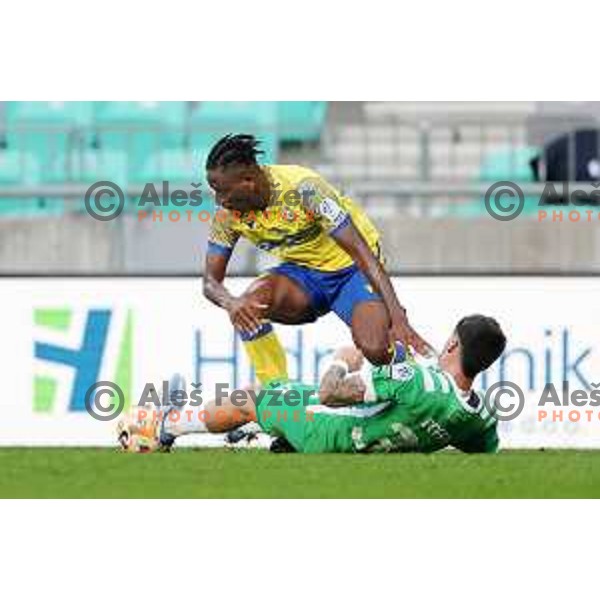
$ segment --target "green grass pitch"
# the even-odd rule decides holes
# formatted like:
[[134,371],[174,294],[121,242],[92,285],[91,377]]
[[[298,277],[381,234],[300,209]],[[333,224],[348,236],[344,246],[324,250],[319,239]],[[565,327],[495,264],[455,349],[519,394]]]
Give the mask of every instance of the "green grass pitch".
[[0,449],[0,497],[5,498],[580,498],[600,498],[600,451],[508,451],[495,455],[467,455],[451,452],[428,455],[325,455],[271,454],[263,450],[182,449],[171,454],[129,455],[110,449]]

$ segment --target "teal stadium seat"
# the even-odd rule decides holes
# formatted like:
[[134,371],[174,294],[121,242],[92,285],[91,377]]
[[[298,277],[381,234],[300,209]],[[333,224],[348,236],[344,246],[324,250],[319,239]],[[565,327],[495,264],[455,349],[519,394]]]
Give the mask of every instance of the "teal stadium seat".
[[86,132],[92,121],[92,102],[48,102],[29,101],[25,102],[6,102],[6,143],[7,149],[33,154],[39,165],[42,180],[56,169],[61,170],[66,169],[65,158],[71,150],[82,145]]
[[[212,215],[214,211],[214,199],[207,186],[204,175],[204,165],[199,164],[198,154],[190,150],[164,150],[150,154],[147,158],[143,168],[131,174],[131,183],[144,184],[151,182],[158,184],[165,180],[171,182],[172,192],[174,185],[179,184],[187,186],[191,183],[200,183],[199,189],[202,195],[202,203],[196,207],[186,206],[182,207],[170,206],[168,210],[188,211],[192,209],[195,213],[207,209]],[[158,185],[157,190],[160,195],[162,190]]]
[[93,103],[94,119],[101,122],[110,121],[125,121],[131,118],[135,120],[144,120],[160,122],[172,126],[181,126],[185,118],[187,107],[187,102],[183,101],[118,101],[102,102],[98,101]]
[[74,175],[74,180],[81,183],[87,183],[99,181],[110,181],[115,183],[124,189],[128,184],[128,157],[126,152],[121,150],[99,150],[87,150],[77,154],[73,157]]
[[103,150],[121,150],[126,152],[130,160],[130,169],[134,171],[143,167],[148,155],[159,150],[179,148],[183,146],[187,109],[187,102],[94,102],[94,109],[97,146]]
[[279,124],[280,138],[282,142],[308,142],[310,143],[319,141],[325,122],[327,106],[327,102],[323,101],[282,101],[277,103],[278,120]]
[[[327,102],[199,102],[194,105],[188,102],[5,102],[5,136],[0,135],[0,153],[2,157],[0,182],[15,183],[22,181],[51,184],[72,183],[89,183],[102,180],[113,181],[125,189],[128,182],[137,183],[167,179],[174,182],[200,182],[203,198],[202,210],[214,210],[213,198],[205,180],[204,165],[209,150],[218,139],[227,133],[244,132],[252,133],[262,140],[265,154],[261,160],[265,163],[276,162],[279,141],[301,142],[318,140],[325,116]],[[66,210],[82,210],[83,204],[76,201],[51,198],[3,199],[0,214],[57,215]]]
[[[36,158],[33,154],[11,150],[0,150],[0,187],[15,185],[35,185],[39,183],[40,179],[39,167]],[[35,217],[62,214],[62,201],[52,200],[41,198],[14,198],[0,197],[0,217],[7,218]]]
[[482,162],[480,173],[480,181],[491,182],[503,181],[530,182],[534,181],[532,170],[530,166],[530,161],[539,153],[539,149],[534,147],[520,147],[512,150],[509,148],[492,152],[485,156]]
[[[535,147],[520,147],[512,149],[507,148],[488,153],[482,160],[479,176],[479,182],[491,184],[502,181],[509,181],[517,183],[529,183],[534,182],[533,173],[529,162],[539,153],[539,149]],[[488,216],[485,206],[484,198],[478,198],[470,202],[453,204],[450,212],[452,216],[468,218],[474,218]],[[527,215],[537,214],[539,197],[533,196],[525,196],[525,207],[522,214]]]
[[[70,169],[68,174],[56,172],[51,182],[58,184],[62,182],[75,183],[85,185],[90,185],[96,182],[105,181],[113,182],[125,192],[128,184],[128,157],[124,151],[116,150],[90,150],[74,151],[69,158]],[[65,211],[80,213],[86,209],[84,203],[83,198],[70,198],[65,201]],[[130,199],[127,206],[131,205]]]
[[277,130],[277,102],[201,102],[191,114],[190,123],[192,129],[190,135],[192,147],[196,152],[203,169],[209,151],[213,144],[220,138],[229,133],[247,133],[255,135],[261,139],[264,153],[262,160],[265,164],[274,163],[277,158],[278,137]]

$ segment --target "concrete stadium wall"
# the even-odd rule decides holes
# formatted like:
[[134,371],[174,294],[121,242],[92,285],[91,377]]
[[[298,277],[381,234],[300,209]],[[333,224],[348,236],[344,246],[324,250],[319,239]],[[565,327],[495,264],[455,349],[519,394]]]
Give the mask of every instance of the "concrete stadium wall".
[[[418,272],[441,273],[451,271],[485,273],[510,272],[596,272],[600,263],[600,232],[596,223],[538,223],[534,220],[518,219],[514,222],[503,223],[485,219],[464,220],[398,217],[392,218],[373,218],[383,234],[383,243],[390,272]],[[57,220],[0,220],[0,273],[101,274],[185,274],[201,272],[208,225],[200,223],[173,223],[153,224],[139,223],[133,218],[122,218],[110,223],[101,223],[84,216],[72,216]],[[246,242],[240,244],[232,262],[231,273],[252,274],[261,260]]]
[[485,218],[469,220],[435,219],[399,219],[391,223],[382,219],[374,219],[383,235],[383,244],[391,270],[400,272],[423,271],[441,273],[448,271],[462,271],[482,273],[513,272],[566,272],[573,271],[596,272],[600,263],[600,231],[596,223],[539,223],[534,220],[526,219],[505,223]]
[[43,219],[4,219],[0,221],[0,268],[3,273],[64,273],[88,272],[99,273],[111,270],[119,261],[116,231],[113,224],[100,223],[89,218],[75,216],[49,221]]
[[[107,274],[168,274],[201,272],[202,259],[207,240],[207,225],[200,223],[138,223],[134,217],[123,217],[111,222],[104,223],[96,221],[85,215],[75,215],[53,220],[34,219],[20,220],[0,220],[0,273]],[[247,247],[233,257],[231,267],[234,274],[254,269],[255,257]]]

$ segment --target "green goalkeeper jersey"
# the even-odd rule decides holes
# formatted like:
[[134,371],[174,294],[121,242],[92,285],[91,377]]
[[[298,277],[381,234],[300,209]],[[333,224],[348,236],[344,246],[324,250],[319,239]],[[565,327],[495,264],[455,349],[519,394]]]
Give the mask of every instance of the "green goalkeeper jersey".
[[409,361],[387,366],[374,368],[369,372],[375,401],[346,407],[331,407],[318,404],[317,387],[290,383],[273,384],[272,389],[303,391],[310,394],[308,405],[288,407],[285,402],[278,408],[266,408],[262,401],[257,410],[258,421],[268,434],[284,436],[299,452],[432,452],[450,446],[466,452],[494,452],[498,450],[497,421],[486,409],[481,395],[474,392],[464,393],[458,389],[451,375],[434,366]]
[[497,422],[484,405],[482,396],[473,391],[465,393],[456,386],[453,377],[436,366],[418,364],[414,362],[405,362],[372,370],[372,382],[378,404],[383,407],[381,411],[355,424],[352,431],[353,444],[357,451],[407,451],[430,452],[449,446],[468,452],[494,452],[498,450]]

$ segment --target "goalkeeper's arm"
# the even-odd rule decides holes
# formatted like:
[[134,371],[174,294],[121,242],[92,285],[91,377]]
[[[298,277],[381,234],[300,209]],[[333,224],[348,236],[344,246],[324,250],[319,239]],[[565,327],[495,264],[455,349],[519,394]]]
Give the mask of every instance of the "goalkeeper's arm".
[[319,399],[321,404],[332,406],[346,406],[360,403],[374,399],[373,394],[369,393],[370,385],[370,372],[371,366],[365,360],[361,352],[353,347],[345,347],[337,350],[331,362],[322,377],[319,388]]

